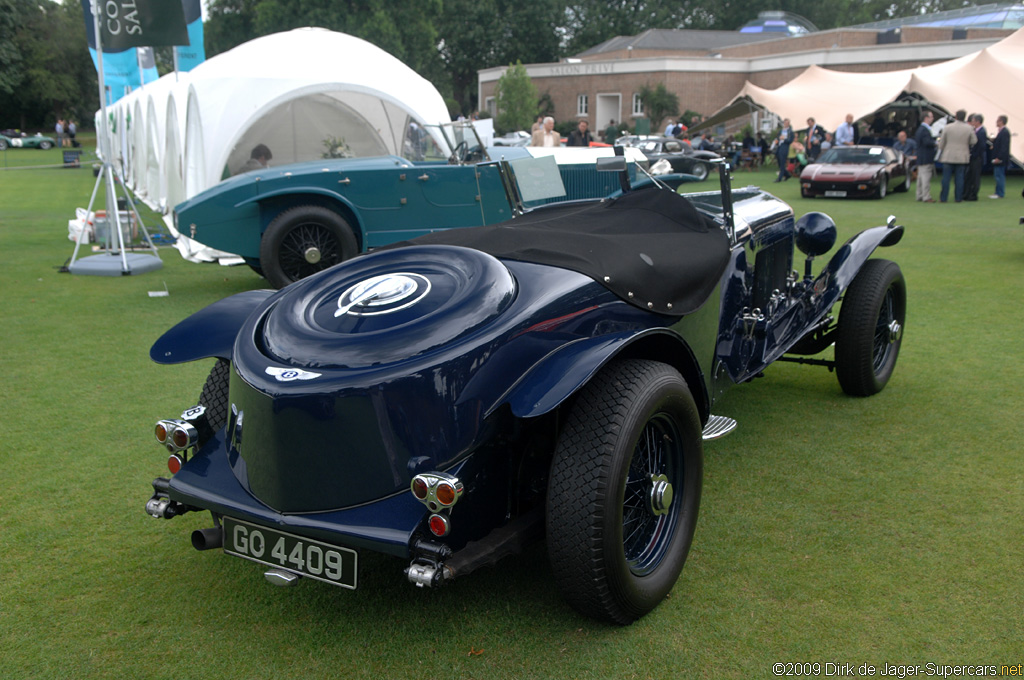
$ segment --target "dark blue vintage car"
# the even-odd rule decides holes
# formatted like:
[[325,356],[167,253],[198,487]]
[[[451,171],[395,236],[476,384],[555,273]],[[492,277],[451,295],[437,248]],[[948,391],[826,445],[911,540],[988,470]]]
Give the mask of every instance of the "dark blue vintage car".
[[[703,442],[731,431],[736,422],[711,413],[725,387],[751,379],[777,359],[834,367],[844,392],[865,397],[884,389],[898,358],[906,309],[905,280],[895,262],[868,258],[878,247],[896,245],[904,230],[893,222],[864,230],[841,246],[816,276],[810,262],[834,247],[836,225],[820,212],[795,220],[790,206],[753,187],[732,191],[723,172],[724,191],[682,196],[654,181],[607,199],[567,202],[521,212],[512,170],[505,164],[502,173],[518,216],[499,225],[438,233],[353,259],[276,291],[252,291],[217,302],[175,326],[155,343],[150,356],[160,364],[215,359],[197,405],[155,426],[173,476],[156,478],[146,510],[157,519],[209,510],[214,525],[191,535],[195,549],[215,549],[262,564],[268,581],[283,585],[307,578],[356,589],[362,551],[374,551],[399,557],[412,584],[435,587],[519,551],[529,541],[545,537],[553,575],[570,605],[595,618],[625,625],[653,610],[674,586],[694,538],[702,484]],[[803,273],[794,272],[794,245],[807,255]],[[809,358],[834,345],[834,358]]]

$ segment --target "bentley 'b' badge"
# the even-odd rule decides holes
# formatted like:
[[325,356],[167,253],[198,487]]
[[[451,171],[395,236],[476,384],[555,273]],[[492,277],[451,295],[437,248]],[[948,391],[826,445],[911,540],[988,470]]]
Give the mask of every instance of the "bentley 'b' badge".
[[268,366],[265,370],[266,373],[274,377],[279,381],[286,382],[297,380],[310,380],[321,376],[320,373],[313,372],[297,369],[288,369],[277,367]]

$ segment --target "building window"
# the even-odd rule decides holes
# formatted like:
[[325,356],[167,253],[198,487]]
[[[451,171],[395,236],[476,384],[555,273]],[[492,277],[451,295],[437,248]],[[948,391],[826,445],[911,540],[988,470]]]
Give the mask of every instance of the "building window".
[[584,94],[578,95],[577,108],[577,116],[585,116],[589,114],[588,105],[588,95]]
[[485,97],[485,109],[491,116],[493,118],[497,116],[497,112],[496,97],[492,96]]
[[642,100],[639,94],[634,93],[632,99],[632,116],[644,116],[643,104]]

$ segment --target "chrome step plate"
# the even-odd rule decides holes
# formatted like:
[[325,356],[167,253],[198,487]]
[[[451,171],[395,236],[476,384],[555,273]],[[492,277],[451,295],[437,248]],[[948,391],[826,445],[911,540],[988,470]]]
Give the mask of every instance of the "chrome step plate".
[[703,440],[707,441],[721,438],[729,434],[737,427],[738,423],[734,419],[723,416],[711,415],[706,424],[703,431]]

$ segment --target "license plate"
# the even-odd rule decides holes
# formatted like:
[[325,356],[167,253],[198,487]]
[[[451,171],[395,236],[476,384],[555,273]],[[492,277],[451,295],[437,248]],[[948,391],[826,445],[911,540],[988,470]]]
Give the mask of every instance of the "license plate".
[[224,531],[224,549],[225,553],[350,589],[357,589],[357,553],[351,549],[337,546],[225,517],[223,521]]
[[844,191],[825,191],[824,194],[827,197],[846,197],[848,192]]

